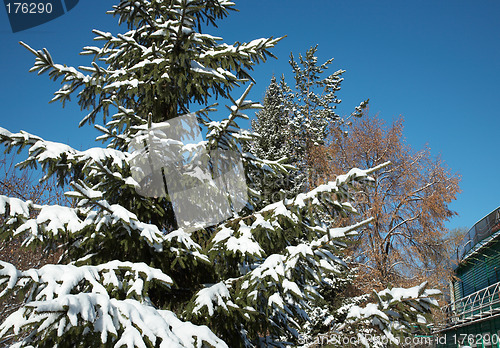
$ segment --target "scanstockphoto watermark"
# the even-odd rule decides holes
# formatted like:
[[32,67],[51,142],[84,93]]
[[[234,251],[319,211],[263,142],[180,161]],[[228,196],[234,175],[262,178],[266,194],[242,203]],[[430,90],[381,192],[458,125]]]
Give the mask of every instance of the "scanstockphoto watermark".
[[248,203],[246,178],[241,157],[239,153],[235,151],[219,149],[211,150],[207,149],[207,142],[203,140],[200,127],[195,114],[187,114],[162,123],[157,123],[149,127],[145,125],[140,129],[129,145],[129,150],[132,154],[130,162],[132,178],[140,185],[136,189],[138,194],[148,197],[168,197],[172,204],[178,227],[188,231],[192,231],[209,226],[214,225],[231,217],[234,212],[238,212]]
[[311,339],[307,339],[300,334],[298,342],[301,345],[324,346],[324,345],[347,346],[357,347],[372,346],[386,346],[390,344],[403,347],[420,346],[432,346],[436,344],[446,344],[446,337],[442,336],[439,337],[435,336],[411,336],[396,338],[392,342],[386,335],[359,334],[355,336],[336,334],[330,334],[326,335],[319,335]]
[[72,9],[78,4],[79,0],[33,0],[29,1],[13,0],[4,0],[4,4],[11,28],[14,33],[35,27],[53,20],[63,15]]

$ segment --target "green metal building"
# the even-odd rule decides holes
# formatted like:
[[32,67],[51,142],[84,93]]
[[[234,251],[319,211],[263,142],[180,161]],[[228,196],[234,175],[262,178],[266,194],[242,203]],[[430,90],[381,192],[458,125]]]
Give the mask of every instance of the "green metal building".
[[443,308],[444,317],[440,323],[436,326],[435,330],[438,347],[495,347],[500,348],[500,208],[497,208],[474,225],[468,232],[457,251],[456,257],[455,274],[457,279],[450,284],[451,302]]

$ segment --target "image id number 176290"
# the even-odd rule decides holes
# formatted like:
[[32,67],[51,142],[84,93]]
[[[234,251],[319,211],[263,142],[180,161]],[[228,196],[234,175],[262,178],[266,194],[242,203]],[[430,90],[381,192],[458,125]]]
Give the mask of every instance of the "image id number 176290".
[[45,13],[50,14],[53,9],[52,3],[49,2],[45,3],[12,2],[14,3],[6,3],[6,7],[9,14],[13,13],[16,14],[22,13],[25,14],[40,14]]

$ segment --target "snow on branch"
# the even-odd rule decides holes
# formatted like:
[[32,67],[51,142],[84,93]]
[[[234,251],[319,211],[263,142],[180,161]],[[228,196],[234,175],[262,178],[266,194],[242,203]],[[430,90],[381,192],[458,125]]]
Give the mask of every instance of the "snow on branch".
[[[226,343],[214,335],[208,327],[195,325],[191,323],[179,320],[173,312],[166,310],[160,310],[132,299],[119,300],[100,293],[80,293],[67,295],[46,301],[36,301],[29,303],[8,317],[0,328],[0,334],[4,334],[10,330],[17,334],[22,327],[32,327],[37,328],[20,342],[20,346],[27,346],[51,336],[57,341],[65,339],[60,336],[75,329],[80,330],[84,327],[83,333],[78,335],[80,339],[88,333],[100,335],[102,344],[111,344],[115,347],[146,347],[145,342],[151,342],[153,346],[166,348],[177,347],[203,347],[207,345],[214,347],[227,348]],[[47,329],[51,329],[48,334],[44,335]]]
[[55,92],[55,96],[51,101],[61,100],[63,103],[70,98],[70,94],[81,86],[90,85],[99,85],[100,83],[99,78],[100,72],[91,76],[85,75],[74,68],[59,64],[55,64],[49,52],[45,48],[37,51],[32,48],[24,42],[19,43],[36,56],[35,62],[34,66],[30,69],[30,73],[37,71],[39,75],[45,72],[48,72],[51,79],[55,81],[60,77],[62,77],[62,83],[69,82],[63,85],[63,86],[59,91]]
[[14,147],[21,149],[25,147],[29,147],[29,158],[19,164],[25,166],[29,165],[36,166],[36,162],[42,164],[44,168],[51,167],[56,167],[59,171],[71,169],[76,163],[82,163],[86,166],[90,166],[96,163],[103,163],[108,160],[114,166],[121,168],[126,164],[130,154],[126,152],[108,148],[92,148],[82,151],[76,150],[65,144],[44,140],[39,137],[23,131],[19,133],[12,133],[5,129],[0,127],[0,141],[6,144],[9,151]]
[[238,308],[238,306],[231,301],[231,297],[229,291],[224,283],[221,282],[201,290],[196,294],[195,306],[192,310],[193,314],[198,314],[202,308],[206,307],[206,311],[209,316],[213,316],[215,312],[217,307],[223,308],[226,312],[229,311],[228,306],[231,307]]
[[140,237],[145,239],[150,246],[160,253],[163,249],[162,243],[165,241],[165,235],[156,225],[147,223],[140,221],[136,215],[120,205],[116,204],[109,204],[103,197],[103,193],[99,191],[88,187],[82,182],[78,183],[71,183],[75,191],[66,193],[68,196],[80,199],[80,204],[92,208],[98,208],[87,213],[87,217],[83,222],[81,228],[92,226],[92,230],[96,232],[102,231],[103,227],[108,229],[118,225],[127,231],[130,235],[133,231],[138,233]]
[[[39,269],[31,269],[27,271],[19,271],[11,264],[0,261],[0,286],[3,287],[0,297],[4,297],[16,290],[25,289],[25,305],[8,317],[0,327],[0,336],[11,332],[17,335],[24,329],[30,326],[29,335],[18,344],[22,346],[45,339],[50,335],[56,340],[64,334],[74,329],[91,328],[99,333],[102,343],[114,343],[116,347],[144,347],[144,338],[153,344],[158,343],[160,347],[202,347],[204,343],[217,347],[228,347],[225,343],[217,337],[205,326],[198,326],[180,321],[171,311],[154,309],[147,295],[148,284],[153,281],[167,287],[172,284],[172,279],[160,270],[148,266],[144,263],[123,262],[115,260],[98,266],[46,265]],[[93,332],[84,329],[82,335]]]
[[30,201],[25,202],[19,199],[0,195],[0,214],[6,218],[1,228],[5,230],[9,230],[11,235],[16,236],[28,232],[27,238],[23,243],[28,244],[36,240],[42,240],[56,236],[61,233],[74,233],[80,229],[82,221],[78,218],[78,210],[73,208],[56,205],[40,205],[34,204]]
[[16,229],[14,235],[18,235],[29,231],[29,236],[24,243],[29,244],[36,239],[42,240],[46,238],[52,238],[57,236],[60,234],[68,233],[72,235],[80,230],[82,225],[82,221],[78,216],[78,210],[73,208],[56,205],[46,205],[41,206],[36,217],[28,220]]
[[192,239],[191,234],[187,232],[182,229],[178,229],[165,235],[164,239],[168,243],[170,251],[174,253],[179,257],[183,255],[186,255],[196,260],[208,263],[210,262],[208,256],[204,254],[201,246]]
[[84,292],[104,294],[111,288],[116,289],[126,298],[133,298],[143,302],[148,302],[146,284],[153,280],[169,287],[172,283],[172,279],[160,270],[148,266],[144,263],[123,262],[115,260],[96,266],[55,265],[50,264],[37,269],[32,269],[25,271],[19,271],[12,265],[6,262],[0,261],[0,286],[5,286],[0,295],[2,297],[19,288],[29,288],[26,297],[26,302],[49,300],[68,295],[77,290]]
[[89,212],[81,227],[92,226],[92,230],[98,232],[105,227],[116,231],[118,226],[129,233],[136,232],[142,238],[157,252],[169,251],[178,256],[182,255],[201,262],[209,262],[208,257],[202,253],[202,247],[192,239],[190,234],[182,229],[178,229],[167,234],[160,230],[156,225],[140,221],[136,214],[132,213],[122,206],[117,204],[109,204],[103,197],[102,192],[88,187],[83,183],[72,183],[75,191],[67,193],[69,196],[79,198],[83,205],[94,210]]
[[309,216],[309,223],[303,223],[304,217],[311,213],[310,206],[317,208],[321,205],[320,201],[338,211],[356,212],[349,202],[330,201],[330,197],[335,195],[339,198],[350,198],[348,186],[356,181],[371,181],[370,173],[389,164],[385,164],[367,170],[353,169],[346,174],[338,176],[336,180],[319,186],[311,191],[297,195],[294,199],[286,199],[270,204],[259,211],[247,217],[233,219],[220,226],[212,239],[212,251],[223,250],[235,254],[240,253],[242,257],[250,257],[254,259],[263,255],[263,250],[268,249],[261,243],[265,242],[259,235],[266,239],[269,234],[265,231],[287,230],[287,226],[294,225],[304,229],[315,234],[317,238],[313,245],[317,247],[324,243],[337,239],[339,240],[356,229],[370,222],[370,219],[366,220],[342,230],[332,230],[322,223]]
[[[21,200],[0,195],[0,214],[10,218],[5,221],[4,225],[14,236],[28,232],[28,236],[24,243],[29,244],[36,240],[50,239],[68,233],[72,236],[91,226],[93,231],[98,232],[104,227],[110,228],[119,225],[130,233],[137,232],[155,251],[163,251],[162,243],[168,240],[163,232],[159,230],[157,226],[139,221],[136,215],[117,204],[110,204],[103,198],[101,192],[73,183],[77,192],[69,192],[67,196],[85,198],[81,202],[88,206],[96,206],[101,209],[87,212],[87,217],[83,220],[79,218],[80,211],[84,207],[73,208],[54,205],[35,205],[31,201],[25,202]],[[194,248],[194,241],[183,245],[186,249],[198,253],[201,247]],[[184,238],[181,242],[187,241]],[[205,259],[200,254],[200,258]]]
[[[356,305],[349,305],[340,310],[347,312],[346,321],[337,328],[341,330],[348,326],[360,323],[366,323],[376,328],[388,338],[393,344],[399,344],[398,338],[401,334],[410,332],[415,328],[415,324],[419,325],[421,329],[426,330],[426,326],[431,309],[437,307],[438,303],[436,299],[441,293],[439,290],[427,288],[428,284],[425,282],[417,286],[410,288],[398,288],[388,289],[372,294],[376,302],[368,303],[363,307]],[[363,336],[361,342],[369,342]],[[369,347],[368,343],[364,344]]]
[[[217,59],[217,61],[224,60],[228,60],[234,57],[246,57],[245,63],[248,65],[253,65],[253,60],[259,61],[258,60],[263,58],[267,55],[274,57],[268,50],[276,45],[283,37],[278,38],[263,38],[254,40],[248,43],[231,45],[223,44],[206,51],[200,55],[200,59],[205,63],[209,64],[212,60]],[[264,55],[261,53],[264,52]]]
[[235,149],[237,145],[239,136],[240,130],[235,121],[238,118],[249,118],[241,112],[243,110],[261,108],[260,104],[250,101],[245,99],[253,86],[252,82],[246,89],[238,100],[231,99],[234,105],[229,107],[230,115],[221,121],[206,121],[202,119],[202,124],[208,129],[206,137],[208,142],[208,146],[210,149],[223,147],[224,148]]

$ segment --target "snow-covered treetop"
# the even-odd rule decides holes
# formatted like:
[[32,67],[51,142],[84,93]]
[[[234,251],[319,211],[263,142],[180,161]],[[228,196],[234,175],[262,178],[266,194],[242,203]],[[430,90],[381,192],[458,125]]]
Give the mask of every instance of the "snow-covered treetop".
[[96,115],[101,111],[106,118],[111,105],[129,115],[126,121],[113,124],[113,128],[127,127],[136,118],[145,120],[151,111],[154,123],[177,117],[177,112],[186,113],[190,103],[205,103],[210,95],[227,97],[232,88],[245,81],[252,80],[248,72],[254,64],[272,55],[269,51],[280,39],[264,38],[245,43],[224,44],[221,38],[201,33],[201,23],[215,26],[215,20],[225,17],[234,4],[227,1],[189,1],[183,0],[161,1],[131,1],[123,0],[108,13],[119,16],[119,23],[126,23],[130,30],[123,34],[114,35],[94,29],[95,40],[104,42],[102,47],[86,46],[81,54],[93,56],[91,66],[75,68],[55,63],[47,50],[36,51],[23,43],[37,58],[32,71],[47,72],[53,80],[62,79],[62,88],[56,92],[52,101],[60,100],[64,104],[77,89],[80,108],[91,110],[81,123],[94,122]]

